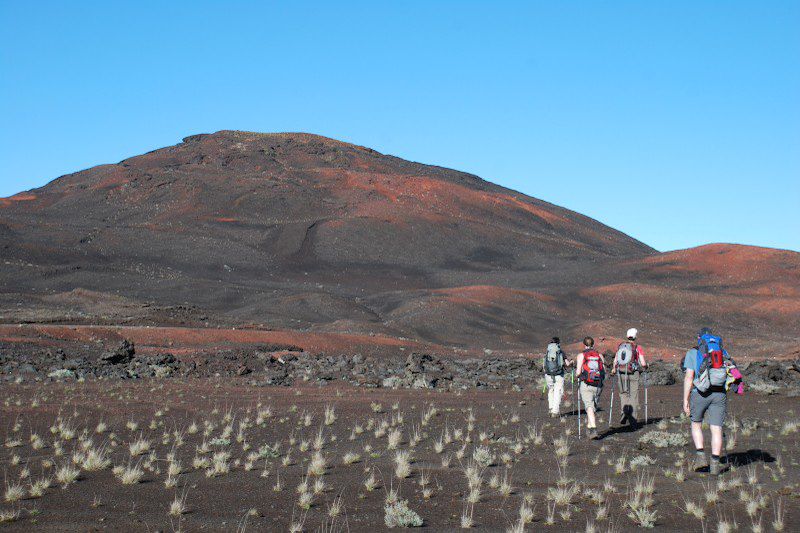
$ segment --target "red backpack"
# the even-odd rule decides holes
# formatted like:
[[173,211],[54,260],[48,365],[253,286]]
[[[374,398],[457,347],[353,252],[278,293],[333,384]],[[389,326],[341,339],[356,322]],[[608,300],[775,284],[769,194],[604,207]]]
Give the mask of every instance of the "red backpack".
[[601,356],[595,349],[588,349],[583,352],[584,358],[582,367],[579,379],[589,385],[599,387],[601,388],[605,373]]

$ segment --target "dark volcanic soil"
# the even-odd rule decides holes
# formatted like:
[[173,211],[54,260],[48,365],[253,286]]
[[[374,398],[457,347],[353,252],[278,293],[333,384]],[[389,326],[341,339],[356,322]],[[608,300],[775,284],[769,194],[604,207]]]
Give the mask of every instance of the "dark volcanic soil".
[[[432,391],[372,390],[343,387],[262,388],[246,386],[243,379],[1,384],[3,402],[0,423],[4,445],[0,451],[6,491],[19,485],[24,499],[0,504],[2,512],[20,511],[15,521],[0,525],[7,531],[228,531],[244,526],[249,531],[287,531],[291,522],[302,522],[304,531],[313,531],[327,523],[331,531],[375,531],[384,529],[384,501],[392,487],[421,516],[428,531],[457,530],[463,510],[471,508],[476,530],[502,531],[518,519],[521,501],[530,500],[534,515],[526,530],[583,531],[588,522],[603,530],[628,531],[637,529],[626,508],[638,480],[654,480],[652,500],[656,530],[715,531],[721,521],[741,531],[758,522],[769,531],[776,516],[783,519],[787,531],[795,528],[800,511],[800,472],[796,451],[799,402],[798,398],[731,397],[727,434],[729,471],[716,481],[685,466],[691,455],[686,421],[679,418],[679,387],[649,389],[650,424],[636,432],[604,430],[599,441],[577,440],[577,418],[570,404],[561,420],[542,418],[547,409],[539,390],[445,393]],[[99,450],[111,463],[93,472],[81,466],[78,479],[62,488],[56,481],[39,498],[28,495],[31,482],[54,478],[58,469],[84,460],[88,450]],[[319,478],[325,485],[306,512],[298,506],[297,487],[307,475],[317,435],[323,436],[318,448],[326,463],[319,476],[309,475],[309,491]],[[465,503],[469,491],[465,472],[477,447],[487,447],[493,465],[480,469],[482,488],[478,503]],[[140,466],[143,475],[137,483],[125,485],[112,472],[112,467]],[[202,460],[222,451],[229,472],[208,476]],[[410,453],[412,470],[406,479],[397,478],[393,460],[397,450]],[[173,518],[167,513],[175,496],[185,495],[186,513]],[[171,458],[181,463],[174,488],[165,487]],[[129,445],[138,439],[148,442],[150,450],[132,458]],[[660,449],[649,438],[657,433],[677,441]],[[327,514],[336,499],[341,497],[342,511],[334,521]],[[702,520],[685,513],[687,500],[698,504]],[[388,433],[400,431],[398,449],[388,450]],[[567,442],[566,459],[559,467],[558,438]],[[549,499],[559,487],[567,494],[561,504]],[[374,472],[377,486],[369,492],[363,482]],[[435,443],[446,435],[451,439],[438,454]],[[492,482],[494,475],[510,484],[508,491]],[[335,420],[325,420],[325,406],[335,409]],[[359,454],[352,464],[343,464],[347,452]]]
[[468,350],[528,351],[556,334],[572,343],[587,334],[618,339],[631,325],[639,328],[648,347],[663,357],[680,351],[702,325],[715,326],[741,357],[784,357],[800,349],[800,253],[732,245],[714,245],[661,254],[624,234],[577,213],[498,186],[469,174],[407,161],[357,146],[309,134],[264,134],[224,131],[188,137],[181,144],[61,177],[41,188],[0,200],[0,323],[213,327],[375,336]]

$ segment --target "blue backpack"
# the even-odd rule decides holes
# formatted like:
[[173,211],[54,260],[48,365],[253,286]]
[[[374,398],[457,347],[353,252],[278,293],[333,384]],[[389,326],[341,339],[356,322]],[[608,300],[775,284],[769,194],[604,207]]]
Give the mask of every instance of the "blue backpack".
[[701,392],[705,392],[712,387],[720,387],[724,386],[727,378],[727,367],[726,362],[731,360],[723,347],[722,338],[711,334],[704,334],[698,339],[697,354],[697,361],[696,366],[697,370],[694,381],[695,387]]
[[723,342],[721,337],[709,333],[701,336],[698,341],[698,356],[705,355],[717,351],[723,351]]

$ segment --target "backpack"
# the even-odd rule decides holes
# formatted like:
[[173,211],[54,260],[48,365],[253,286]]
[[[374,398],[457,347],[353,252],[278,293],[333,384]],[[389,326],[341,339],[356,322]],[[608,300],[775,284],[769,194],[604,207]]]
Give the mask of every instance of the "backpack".
[[712,387],[723,391],[728,377],[728,366],[733,365],[733,361],[723,347],[722,338],[711,334],[705,334],[698,339],[697,354],[696,375],[693,383],[700,393],[710,390]]
[[615,362],[618,368],[626,373],[638,372],[639,368],[639,358],[637,345],[631,342],[627,341],[620,344],[616,353]]
[[595,349],[589,349],[583,352],[584,358],[581,372],[579,377],[585,384],[597,387],[602,387],[603,380],[605,376],[605,372],[600,354]]
[[559,375],[563,374],[564,360],[564,354],[560,346],[556,343],[548,343],[547,350],[544,361],[544,373],[551,376]]
[[697,349],[698,353],[706,354],[711,352],[722,351],[722,337],[709,333],[704,334],[697,341]]

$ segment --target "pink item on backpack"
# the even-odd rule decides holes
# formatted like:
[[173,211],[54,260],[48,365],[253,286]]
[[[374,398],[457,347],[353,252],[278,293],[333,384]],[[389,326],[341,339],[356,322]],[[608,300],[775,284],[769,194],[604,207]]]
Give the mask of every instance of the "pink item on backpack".
[[729,378],[733,378],[733,384],[737,384],[736,391],[737,394],[744,394],[743,377],[736,366],[730,366],[728,369]]

